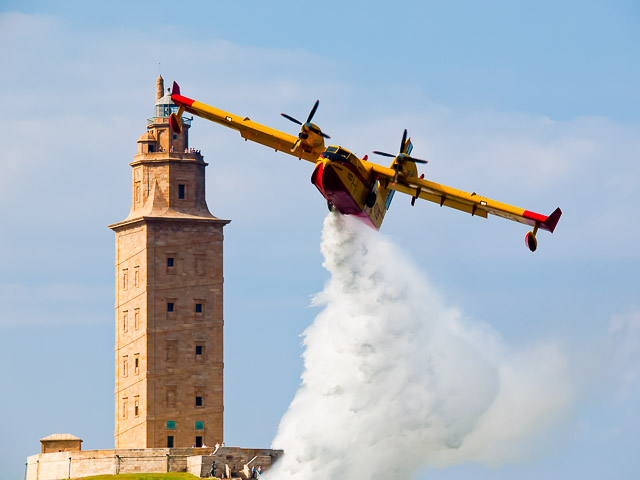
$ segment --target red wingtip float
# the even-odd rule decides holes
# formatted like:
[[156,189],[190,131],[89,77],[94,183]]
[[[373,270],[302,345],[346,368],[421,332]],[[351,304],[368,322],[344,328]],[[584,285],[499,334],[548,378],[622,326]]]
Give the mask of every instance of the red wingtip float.
[[297,137],[252,121],[248,118],[232,114],[181,95],[179,85],[174,81],[171,98],[178,107],[178,111],[171,114],[170,123],[173,130],[177,132],[181,131],[181,118],[185,111],[238,131],[242,137],[315,164],[311,181],[327,201],[330,208],[338,210],[342,214],[355,215],[373,228],[379,229],[395,193],[400,192],[410,196],[412,206],[418,198],[485,218],[490,214],[532,226],[533,230],[525,235],[526,246],[533,252],[537,249],[536,232],[540,229],[553,233],[562,213],[559,207],[551,215],[547,216],[509,205],[426,180],[423,175],[418,176],[417,164],[428,162],[411,156],[413,145],[404,130],[398,154],[373,151],[378,155],[394,158],[388,168],[368,161],[366,156],[361,159],[341,146],[324,146],[324,140],[331,138],[312,122],[320,101],[316,101],[304,123],[286,114],[281,115],[301,127]]

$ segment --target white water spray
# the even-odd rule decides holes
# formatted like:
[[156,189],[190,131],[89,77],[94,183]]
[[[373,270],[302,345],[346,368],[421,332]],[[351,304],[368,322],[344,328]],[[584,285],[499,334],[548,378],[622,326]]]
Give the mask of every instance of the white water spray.
[[313,302],[325,307],[304,334],[304,370],[302,384],[283,419],[272,447],[285,449],[285,455],[267,475],[268,480],[374,478],[407,479],[423,464],[438,467],[473,460],[492,466],[523,459],[563,414],[570,401],[567,361],[555,347],[543,346],[513,353],[503,346],[497,334],[487,325],[464,322],[457,311],[444,307],[436,292],[408,260],[386,238],[352,218],[331,213],[325,221],[321,248],[331,280]]

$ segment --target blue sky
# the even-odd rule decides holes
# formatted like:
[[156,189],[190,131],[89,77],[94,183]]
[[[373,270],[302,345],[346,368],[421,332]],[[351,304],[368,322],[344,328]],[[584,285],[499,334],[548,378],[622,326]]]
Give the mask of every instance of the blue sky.
[[[640,422],[640,306],[637,199],[640,188],[640,60],[640,9],[636,2],[400,2],[246,3],[193,1],[179,7],[172,3],[3,2],[0,6],[0,76],[5,114],[0,120],[3,151],[0,202],[3,225],[0,247],[6,256],[0,274],[3,391],[0,406],[7,413],[0,460],[10,478],[22,478],[25,457],[39,451],[38,438],[65,431],[83,437],[85,450],[113,446],[113,233],[105,227],[126,217],[130,204],[130,163],[152,110],[159,62],[166,82],[178,79],[186,95],[291,133],[296,130],[278,115],[283,111],[300,118],[320,99],[316,121],[335,141],[362,156],[372,150],[393,150],[406,127],[412,135],[416,156],[428,159],[426,178],[546,214],[560,205],[565,213],[554,236],[541,232],[538,252],[532,255],[524,248],[524,227],[494,218],[480,220],[424,203],[411,208],[408,199],[396,199],[382,230],[437,287],[445,303],[467,317],[493,326],[512,349],[539,342],[554,343],[568,358],[575,401],[552,449],[524,463],[490,469],[473,463],[422,473],[419,478],[634,478],[640,466],[635,446]],[[191,133],[191,145],[202,150],[207,162],[207,200],[213,214],[233,221],[225,230],[225,432],[227,444],[268,446],[301,380],[300,335],[318,313],[309,300],[328,280],[318,245],[327,206],[309,182],[310,166],[244,141],[235,133],[195,119]]]

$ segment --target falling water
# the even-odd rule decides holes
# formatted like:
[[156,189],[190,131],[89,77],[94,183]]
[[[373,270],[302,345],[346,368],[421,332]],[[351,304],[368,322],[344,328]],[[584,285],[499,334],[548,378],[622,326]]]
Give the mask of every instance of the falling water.
[[514,352],[503,344],[498,334],[488,325],[464,319],[457,310],[445,306],[440,295],[408,259],[386,237],[351,218],[331,213],[325,221],[321,248],[331,279],[313,303],[323,308],[311,326],[304,332],[304,368],[302,383],[280,425],[273,447],[285,449],[285,455],[265,477],[275,480],[370,478],[408,479],[423,465],[442,468],[452,464],[472,461],[494,466],[526,458],[566,413],[571,398],[566,357],[555,346],[541,345]]

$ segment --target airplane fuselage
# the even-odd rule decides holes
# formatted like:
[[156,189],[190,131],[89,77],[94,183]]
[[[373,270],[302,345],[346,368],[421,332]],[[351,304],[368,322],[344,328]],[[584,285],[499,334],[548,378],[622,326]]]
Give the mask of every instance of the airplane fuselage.
[[331,206],[343,214],[356,216],[365,223],[375,229],[379,229],[387,209],[387,198],[390,192],[385,189],[381,189],[378,181],[366,167],[362,161],[350,152],[343,148],[330,145],[322,154],[316,164],[311,180]]

